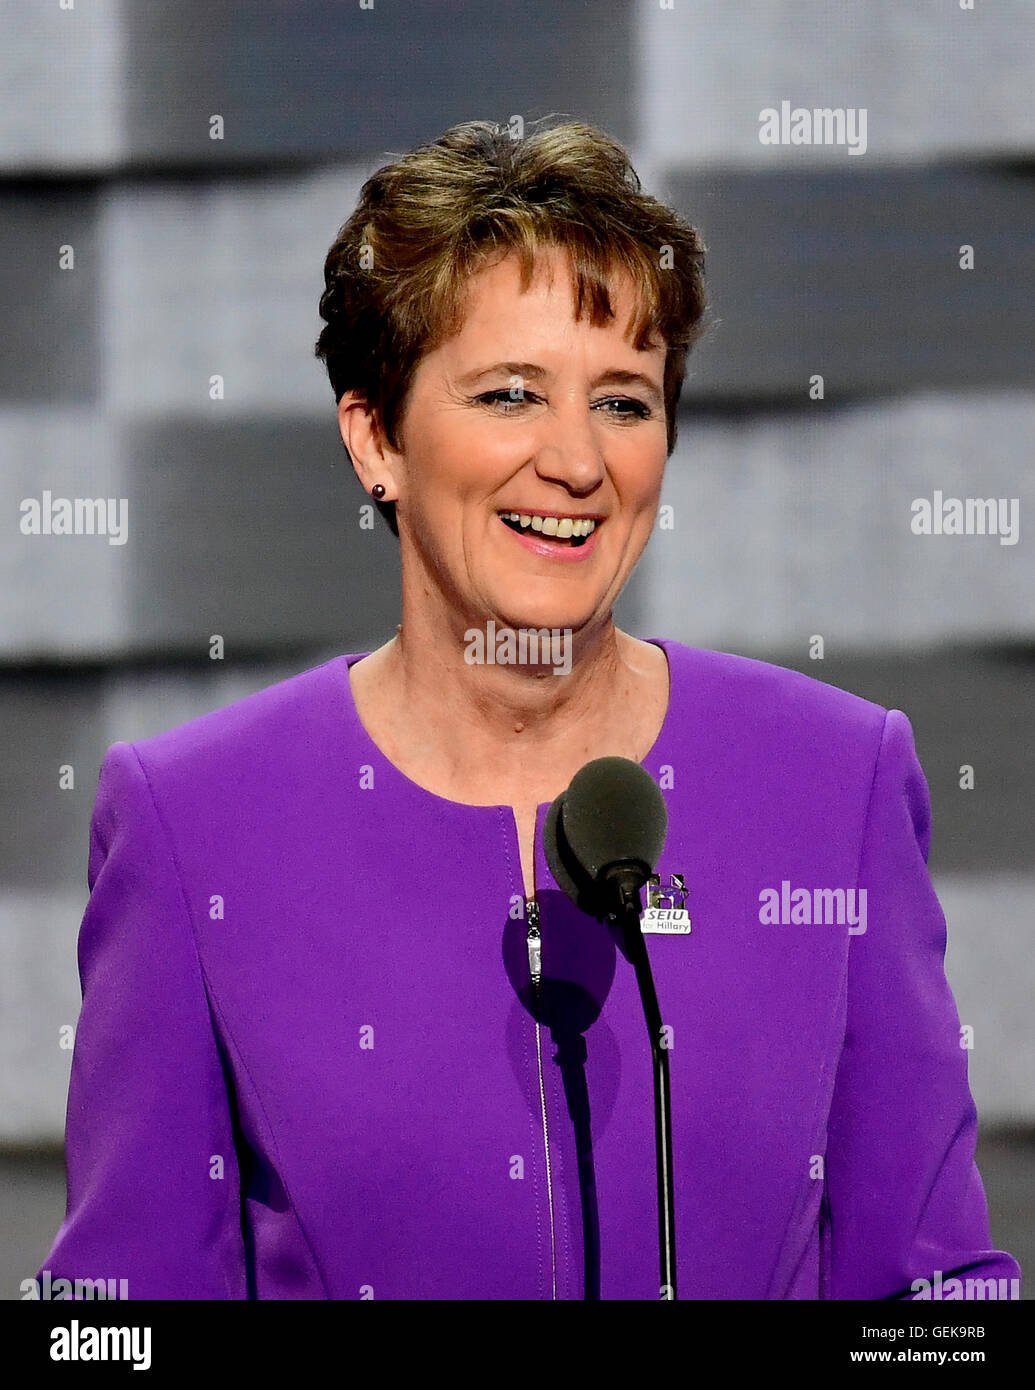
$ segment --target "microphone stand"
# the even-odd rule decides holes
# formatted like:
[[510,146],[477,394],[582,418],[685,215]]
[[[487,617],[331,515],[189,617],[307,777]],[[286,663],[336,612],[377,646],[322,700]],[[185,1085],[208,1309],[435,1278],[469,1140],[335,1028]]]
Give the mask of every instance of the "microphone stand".
[[621,927],[626,951],[634,966],[650,1039],[653,1072],[661,1286],[660,1297],[663,1301],[677,1301],[670,1092],[668,1050],[662,1044],[662,1019],[640,920],[642,909],[639,891],[646,878],[636,866],[626,863],[607,868],[602,876],[604,884],[618,896],[618,910],[607,915]]

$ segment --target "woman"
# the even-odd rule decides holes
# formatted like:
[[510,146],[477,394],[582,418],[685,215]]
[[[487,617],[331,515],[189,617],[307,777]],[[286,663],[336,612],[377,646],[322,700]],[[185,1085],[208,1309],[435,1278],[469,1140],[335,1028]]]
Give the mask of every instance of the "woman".
[[[642,763],[664,790],[670,831],[658,868],[662,889],[685,878],[692,932],[647,938],[670,1047],[678,1282],[682,1299],[907,1299],[934,1276],[1016,1277],[1013,1259],[991,1247],[959,1021],[943,972],[944,922],[927,875],[928,799],[907,719],[786,669],[618,631],[611,609],[652,532],[688,349],[702,329],[702,246],[695,231],[642,191],[619,145],[582,123],[542,129],[520,142],[475,121],[377,171],[328,254],[319,344],[336,397],[341,435],[358,475],[400,540],[402,627],[376,652],[348,654],[159,736],[108,750],[97,796],[80,958],[84,992],[68,1106],[68,1212],[46,1266],[53,1277],[125,1277],[132,1298],[658,1299],[651,1057],[634,976],[608,929],[561,893],[542,850],[545,813],[584,762],[611,753]],[[558,640],[514,663],[498,636],[535,632]]]

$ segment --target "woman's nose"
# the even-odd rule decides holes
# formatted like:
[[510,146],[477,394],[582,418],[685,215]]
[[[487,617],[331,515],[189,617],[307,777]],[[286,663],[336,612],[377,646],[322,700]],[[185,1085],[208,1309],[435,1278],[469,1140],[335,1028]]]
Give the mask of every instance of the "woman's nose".
[[569,400],[561,403],[543,422],[537,443],[535,459],[536,472],[544,479],[561,482],[574,492],[587,493],[599,484],[605,473],[603,441],[587,404]]

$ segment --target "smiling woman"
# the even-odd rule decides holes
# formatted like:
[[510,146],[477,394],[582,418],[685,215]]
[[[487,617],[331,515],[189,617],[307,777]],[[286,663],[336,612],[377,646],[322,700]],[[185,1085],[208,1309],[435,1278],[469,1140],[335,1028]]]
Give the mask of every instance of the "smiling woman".
[[[615,272],[611,318],[577,317],[577,284],[564,248],[542,247],[527,285],[517,254],[496,255],[465,284],[461,326],[422,356],[412,376],[394,448],[359,390],[344,392],[337,411],[343,440],[365,487],[379,482],[394,501],[402,554],[403,631],[352,673],[352,688],[361,717],[372,737],[414,781],[445,798],[470,804],[508,803],[517,809],[525,884],[531,896],[535,806],[554,796],[598,746],[638,760],[656,739],[668,702],[668,672],[657,651],[614,628],[611,609],[649,539],[659,501],[669,438],[664,404],[665,344],[651,337],[635,346],[637,299],[631,275]],[[579,674],[563,683],[543,682],[539,663],[478,675],[477,687],[457,666],[458,637],[493,621],[512,627],[570,632]],[[425,678],[432,668],[440,673],[433,688]]]
[[[617,142],[581,122],[547,126],[518,141],[485,122],[468,122],[375,172],[327,255],[320,341],[350,462],[400,541],[402,627],[375,652],[349,653],[157,737],[108,749],[98,790],[79,958],[84,991],[67,1109],[68,1212],[42,1273],[67,1280],[108,1269],[128,1282],[130,1298],[658,1299],[725,1299],[911,1299],[944,1274],[1012,1280],[1017,1264],[991,1246],[958,1013],[944,975],[945,923],[926,871],[931,813],[907,718],[787,669],[618,630],[612,608],[653,532],[689,348],[704,326],[703,247],[695,229],[646,194]],[[612,754],[642,764],[664,798],[668,829],[639,933],[623,936],[567,895],[563,863],[544,849],[552,805],[586,763]],[[629,945],[643,946],[656,985],[671,1081],[672,1279],[658,1282],[652,1066]],[[670,902],[679,930],[658,928]]]
[[[676,412],[689,350],[704,332],[704,245],[697,231],[666,206],[644,192],[622,146],[597,129],[579,121],[547,126],[521,140],[486,122],[465,122],[375,173],[364,185],[357,207],[328,252],[320,312],[326,323],[316,345],[338,402],[347,391],[358,391],[378,413],[387,441],[392,447],[418,361],[460,328],[466,317],[465,294],[476,271],[506,256],[519,258],[522,291],[528,288],[538,254],[545,245],[563,249],[572,266],[575,315],[587,307],[594,326],[612,319],[608,287],[616,270],[632,279],[637,313],[633,348],[643,350],[651,333],[664,345],[662,390],[654,376],[637,383],[666,424],[668,454],[676,443]],[[544,368],[533,361],[500,362],[499,341],[489,338],[490,358],[474,367],[466,386],[490,374],[535,381]],[[378,504],[396,535],[395,504]],[[628,385],[631,377],[619,370],[610,385]]]
[[[599,746],[639,759],[655,741],[669,701],[669,670],[660,650],[615,629],[610,611],[651,536],[666,460],[676,441],[677,406],[689,348],[704,331],[703,245],[695,229],[642,190],[623,149],[602,132],[577,122],[544,129],[520,142],[486,124],[473,121],[373,174],[327,256],[321,312],[327,324],[317,344],[335,391],[341,435],[358,475],[401,542],[402,631],[352,672],[352,692],[367,732],[416,783],[456,802],[515,806],[526,887],[531,891],[535,808]],[[536,662],[508,672],[478,672],[477,687],[456,666],[460,635],[489,623],[570,632],[579,673],[559,688]]]

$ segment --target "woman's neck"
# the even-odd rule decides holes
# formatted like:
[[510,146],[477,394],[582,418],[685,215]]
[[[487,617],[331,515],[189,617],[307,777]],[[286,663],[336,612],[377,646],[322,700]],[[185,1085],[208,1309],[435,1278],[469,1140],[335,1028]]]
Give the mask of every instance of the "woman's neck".
[[350,676],[358,713],[374,741],[404,774],[448,799],[493,804],[540,801],[557,794],[586,761],[609,752],[641,760],[656,738],[668,706],[668,668],[664,651],[618,630],[610,619],[596,633],[573,640],[569,672],[556,675],[553,664],[489,660],[484,646],[481,661],[464,658],[473,648],[452,642],[447,646],[408,620],[392,640],[352,667]]

